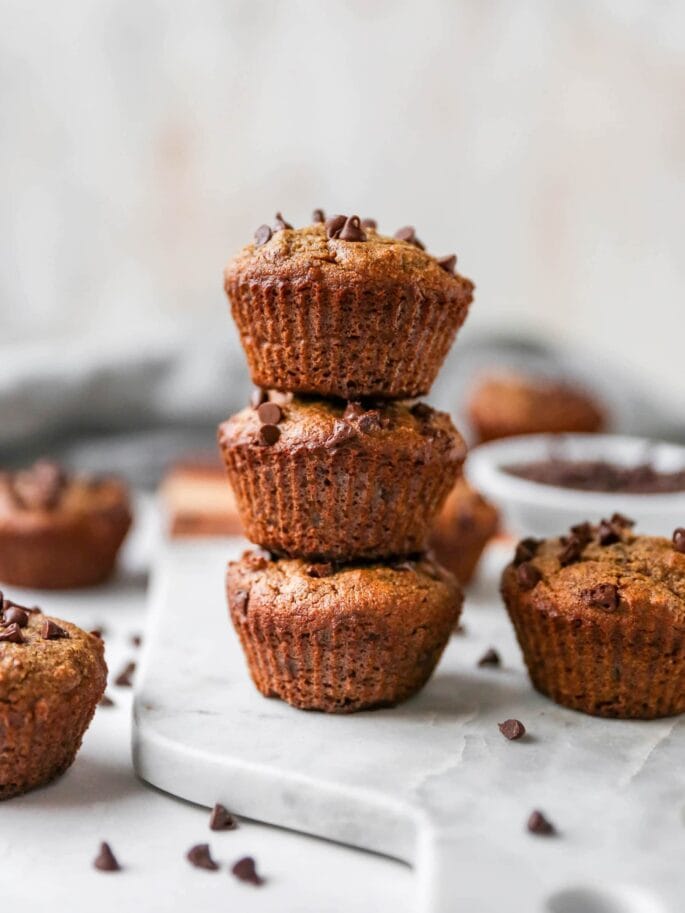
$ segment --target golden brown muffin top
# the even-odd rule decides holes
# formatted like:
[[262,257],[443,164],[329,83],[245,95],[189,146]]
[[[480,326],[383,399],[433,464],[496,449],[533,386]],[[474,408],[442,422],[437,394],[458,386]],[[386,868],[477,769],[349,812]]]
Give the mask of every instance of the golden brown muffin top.
[[508,594],[514,593],[534,607],[552,615],[564,615],[600,623],[610,617],[620,617],[641,630],[649,629],[657,616],[685,628],[685,531],[677,530],[671,542],[667,538],[636,535],[632,532],[632,522],[616,513],[610,520],[604,520],[598,525],[580,524],[572,528],[568,536],[542,541],[524,539],[517,547],[514,561],[504,570],[503,587]]
[[462,296],[470,300],[474,283],[454,272],[456,257],[433,257],[425,251],[411,229],[400,230],[408,240],[380,234],[374,227],[365,224],[363,228],[348,225],[355,217],[335,216],[325,222],[299,228],[279,228],[278,218],[273,227],[261,226],[255,234],[255,239],[228,262],[224,274],[226,289],[234,281],[274,279],[274,277],[306,280],[314,274],[319,282],[322,278],[335,284],[348,284],[356,279],[372,284],[405,283],[419,283],[429,290],[448,297]]
[[272,392],[258,397],[266,401],[242,410],[219,426],[219,442],[226,448],[241,446],[274,447],[277,451],[305,449],[353,447],[371,449],[375,452],[407,453],[411,459],[427,461],[439,457],[460,462],[465,458],[466,448],[449,415],[419,403],[412,405],[400,402],[349,402],[299,397]]
[[245,552],[240,561],[228,563],[233,598],[244,601],[243,611],[249,611],[249,604],[257,604],[273,613],[310,615],[315,612],[340,614],[361,609],[391,617],[395,614],[414,613],[422,606],[442,606],[446,601],[458,606],[463,596],[453,575],[427,557],[411,558],[398,558],[395,562],[336,564],[307,562],[300,559],[275,559],[259,550]]
[[598,431],[604,426],[604,415],[599,405],[585,392],[565,383],[511,373],[503,374],[484,378],[474,389],[469,399],[468,410],[473,423],[479,428],[497,430],[502,436],[522,433],[578,431]]
[[121,481],[113,477],[102,478],[79,476],[71,476],[55,462],[47,460],[39,460],[30,468],[13,472],[0,472],[0,522],[20,523],[25,522],[34,525],[41,522],[52,524],[70,520],[86,515],[116,512],[129,512],[129,499],[127,486]]
[[71,623],[46,616],[37,608],[25,608],[4,597],[0,617],[0,700],[32,704],[50,695],[70,692],[82,683],[100,676],[103,688],[106,674],[103,641],[95,635],[87,633]]

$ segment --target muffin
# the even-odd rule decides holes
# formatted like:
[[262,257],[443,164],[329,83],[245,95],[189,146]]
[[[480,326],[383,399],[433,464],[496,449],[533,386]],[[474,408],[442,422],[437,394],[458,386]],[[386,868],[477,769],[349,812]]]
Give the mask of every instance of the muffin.
[[131,517],[127,489],[123,483],[113,478],[70,477],[55,463],[44,460],[36,463],[28,470],[0,473],[0,581],[18,586],[51,589],[78,587],[99,584],[112,573],[118,550],[131,524]]
[[479,560],[487,543],[498,532],[499,516],[496,508],[476,491],[463,479],[459,479],[449,495],[431,532],[430,545],[438,561],[455,575],[461,585],[467,585],[472,579]]
[[64,772],[73,761],[105,687],[107,671],[102,640],[69,623],[43,615],[38,609],[26,609],[0,596],[2,607],[0,614],[0,799],[6,799],[47,783]]
[[298,559],[273,560],[257,552],[247,552],[240,561],[229,563],[227,577],[228,603],[233,624],[240,639],[254,683],[265,696],[280,698],[297,708],[342,713],[393,705],[410,697],[421,688],[432,674],[460,613],[462,596],[454,577],[428,559],[406,560],[393,565],[357,564],[339,567],[329,564],[310,564]]
[[467,403],[468,417],[476,438],[480,442],[522,434],[546,433],[599,432],[605,428],[605,416],[601,407],[589,394],[565,383],[514,374],[504,374],[485,378],[473,391]]
[[327,221],[295,230],[279,217],[273,227],[260,226],[253,241],[226,265],[223,281],[246,354],[253,382],[263,388],[349,399],[361,397],[412,398],[428,392],[472,300],[473,283],[454,272],[456,257],[437,259],[425,252],[410,228],[393,238],[381,235],[369,224],[362,228],[357,217],[335,216]]
[[425,548],[434,518],[455,480],[465,456],[465,445],[447,415],[420,404],[410,407],[401,403],[347,403],[273,395],[263,403],[243,410],[219,426],[219,443],[236,496],[246,534],[252,541],[277,554],[312,559],[346,560],[352,558],[374,558],[419,552]]
[[548,541],[524,540],[518,545],[514,561],[503,571],[502,592],[534,686],[561,705],[597,716],[648,719],[676,714],[685,711],[685,529],[671,541],[664,538],[633,535],[627,519],[617,515],[593,528],[587,523],[574,527],[568,536]]

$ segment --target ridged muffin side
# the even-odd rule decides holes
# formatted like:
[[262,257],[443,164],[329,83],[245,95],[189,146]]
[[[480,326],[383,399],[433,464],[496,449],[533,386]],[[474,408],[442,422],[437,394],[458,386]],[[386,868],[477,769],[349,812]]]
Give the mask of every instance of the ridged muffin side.
[[505,569],[502,579],[503,598],[512,621],[534,686],[561,705],[597,716],[644,719],[673,715],[685,711],[685,557],[665,538],[633,535],[620,517],[591,528],[585,523],[565,537],[539,543],[528,539],[519,545],[516,559]]
[[393,566],[376,564],[339,567],[309,564],[297,559],[275,559],[250,551],[239,561],[228,564],[227,590],[230,613],[256,687],[266,696],[277,697],[298,708],[336,713],[346,713],[399,703],[417,692],[431,676],[459,616],[463,597],[454,577],[429,560],[409,561]]
[[330,236],[322,223],[298,229],[286,228],[273,233],[265,244],[250,244],[227,264],[224,274],[224,285],[246,354],[253,382],[260,387],[348,399],[359,397],[411,398],[427,394],[461,324],[465,320],[473,294],[473,282],[440,266],[439,261],[409,241],[389,238],[367,228],[364,241],[353,242]]
[[340,560],[383,557],[424,551],[433,521],[462,467],[466,446],[447,415],[422,405],[345,403],[273,396],[270,405],[277,405],[278,419],[265,440],[264,408],[247,408],[219,426],[219,443],[248,538],[270,551],[283,555]]

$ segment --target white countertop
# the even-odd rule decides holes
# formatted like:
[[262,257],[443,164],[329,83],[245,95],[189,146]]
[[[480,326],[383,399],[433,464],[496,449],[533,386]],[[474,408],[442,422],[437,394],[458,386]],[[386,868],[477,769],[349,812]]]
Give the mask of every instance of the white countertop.
[[[108,691],[117,706],[99,708],[73,767],[55,784],[0,804],[1,902],[23,913],[51,909],[76,913],[120,913],[122,908],[150,913],[181,911],[260,913],[368,913],[381,909],[401,913],[410,910],[414,896],[413,871],[400,862],[242,819],[238,830],[220,833],[209,831],[207,810],[165,795],[137,779],[132,769],[130,751],[130,710],[132,690],[109,684]],[[111,681],[138,650],[130,644],[130,635],[144,631],[146,598],[143,568],[152,532],[149,504],[144,504],[142,527],[129,539],[120,576],[107,587],[76,593],[35,593],[13,589],[8,594],[87,628],[103,626]],[[243,855],[253,855],[267,883],[259,889],[236,881],[227,868]],[[191,867],[184,855],[193,844],[208,842],[222,870],[209,872]],[[101,840],[108,840],[124,869],[119,873],[100,873],[91,866]]]

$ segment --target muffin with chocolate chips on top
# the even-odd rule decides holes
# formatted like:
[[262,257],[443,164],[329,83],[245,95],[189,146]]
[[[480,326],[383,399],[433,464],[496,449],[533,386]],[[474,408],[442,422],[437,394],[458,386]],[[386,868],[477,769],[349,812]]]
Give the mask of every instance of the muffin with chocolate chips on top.
[[279,698],[300,709],[345,713],[396,704],[410,697],[424,685],[435,668],[461,611],[462,595],[453,576],[428,559],[403,559],[389,563],[354,563],[343,566],[292,559],[276,559],[258,552],[247,552],[240,561],[229,563],[227,575],[228,604],[233,624],[240,639],[255,686],[266,696]]
[[71,476],[54,462],[42,459],[26,470],[0,473],[0,581],[18,586],[51,589],[78,587],[97,584],[105,580],[113,570],[117,554],[132,521],[127,488],[118,479]]
[[672,539],[635,535],[630,519],[617,514],[595,526],[581,523],[562,538],[543,541],[527,539],[518,544],[513,562],[503,571],[502,594],[516,632],[534,687],[561,705],[598,716],[644,719],[673,715],[685,711],[685,531],[676,530]]
[[278,214],[273,224],[259,227],[252,242],[227,264],[223,281],[247,357],[253,381],[260,387],[346,399],[361,397],[412,398],[428,392],[459,327],[465,319],[472,298],[473,284],[455,272],[456,257],[435,258],[426,252],[411,227],[401,229],[394,238],[377,232],[373,220],[361,220],[356,216],[335,215],[322,222],[323,213],[316,211],[313,225],[295,229]]
[[105,687],[107,671],[102,640],[67,622],[45,616],[37,609],[20,606],[0,594],[0,799],[6,799],[50,782],[66,770],[73,761]]
[[255,543],[278,554],[314,559],[344,560],[416,553],[425,549],[433,521],[461,469],[466,448],[448,415],[421,404],[328,401],[270,394],[259,395],[252,405],[224,422],[219,429],[219,443],[247,535]]

